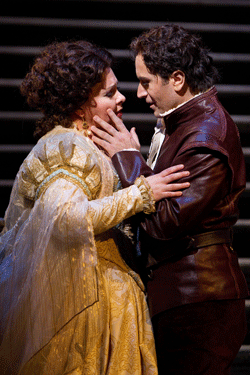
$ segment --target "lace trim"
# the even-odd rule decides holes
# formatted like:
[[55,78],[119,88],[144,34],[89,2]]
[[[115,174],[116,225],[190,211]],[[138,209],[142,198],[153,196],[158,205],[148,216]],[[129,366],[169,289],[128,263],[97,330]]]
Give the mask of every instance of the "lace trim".
[[86,183],[80,178],[76,175],[66,170],[67,169],[60,168],[52,173],[46,178],[43,181],[38,187],[36,192],[35,199],[35,200],[38,199],[44,190],[47,189],[48,185],[54,181],[56,179],[62,177],[67,179],[81,187],[90,200],[92,199],[92,195]]
[[154,212],[155,212],[155,201],[154,197],[153,192],[149,184],[144,176],[141,176],[137,178],[134,183],[139,189],[142,196],[143,202],[143,212],[146,214],[150,214]]

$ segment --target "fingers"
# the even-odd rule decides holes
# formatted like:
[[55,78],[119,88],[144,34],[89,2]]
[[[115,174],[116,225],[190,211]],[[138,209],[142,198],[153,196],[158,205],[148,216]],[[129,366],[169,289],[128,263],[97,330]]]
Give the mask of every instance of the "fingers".
[[[101,130],[100,128],[104,129],[105,133],[107,134],[114,135],[116,131],[113,126],[109,124],[105,121],[100,118],[99,116],[95,115],[93,118],[93,119],[99,126],[98,130],[99,129]],[[96,128],[98,128],[92,126],[91,129],[91,131]]]
[[[176,198],[181,197],[183,194],[184,193],[180,190],[176,190],[176,192],[173,188],[171,191],[164,191],[156,192],[155,199],[157,201],[162,200],[160,199]],[[186,187],[188,187],[187,185]]]
[[172,192],[170,191],[176,192],[176,191],[185,189],[189,187],[190,185],[190,183],[188,182],[184,182],[186,183],[182,183],[168,184],[166,187],[166,191]]
[[102,146],[100,147],[106,150],[106,146],[107,148],[109,144],[107,141],[105,141],[98,137],[93,134],[92,133],[92,137],[91,138],[94,143],[100,146]]
[[106,132],[95,126],[92,126],[90,129],[92,133],[91,136],[92,141],[97,145],[99,146],[109,154],[111,154],[112,151],[110,147],[111,147],[110,143],[112,138],[113,137]]
[[169,184],[174,181],[179,180],[183,178],[187,177],[191,174],[190,173],[189,171],[184,171],[180,172],[172,173],[168,175],[163,176],[165,175],[163,175],[161,176],[166,184]]
[[184,165],[182,164],[177,164],[179,165],[172,166],[162,171],[161,174],[163,176],[167,176],[173,173],[178,172],[178,171],[183,169],[184,167]]
[[173,192],[174,191],[168,191],[170,192],[166,192],[162,194],[162,199],[167,198],[174,198],[182,196],[183,193],[181,191],[177,191]]
[[103,120],[97,115],[94,116],[93,119],[97,124],[107,132],[113,136],[116,131],[123,132],[128,132],[128,131],[126,127],[123,123],[121,119],[117,117],[115,113],[110,109],[109,110],[108,108],[107,113],[113,123],[113,125],[110,125],[110,124]]
[[131,127],[130,133],[132,137],[133,138],[136,145],[136,147],[140,152],[140,144],[138,136],[137,136],[135,127],[133,127],[132,129]]
[[109,133],[106,132],[95,126],[91,126],[90,130],[91,130],[92,133],[96,135],[101,139],[108,141],[109,136],[110,137]]
[[165,185],[165,191],[161,191],[161,193],[156,196],[160,199],[173,198],[177,198],[182,196],[183,194],[182,190],[183,190],[189,187],[190,185],[190,183],[186,182],[188,183],[181,183],[171,184]]
[[108,109],[107,112],[110,118],[114,124],[117,130],[121,132],[126,131],[128,131],[122,120],[116,116],[116,114],[110,109]]

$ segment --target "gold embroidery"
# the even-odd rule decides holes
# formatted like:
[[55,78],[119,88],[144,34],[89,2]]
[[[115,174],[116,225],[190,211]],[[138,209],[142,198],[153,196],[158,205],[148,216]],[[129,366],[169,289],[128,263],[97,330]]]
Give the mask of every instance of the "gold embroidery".
[[64,178],[75,184],[81,188],[87,196],[90,201],[92,199],[92,195],[90,190],[83,180],[82,180],[76,175],[72,173],[71,173],[66,169],[64,169],[60,168],[49,175],[42,183],[38,188],[35,196],[35,200],[39,198],[42,193],[49,187],[49,185],[59,178]]
[[142,175],[135,180],[135,184],[139,189],[141,193],[143,201],[143,211],[145,214],[149,214],[155,212],[155,201],[154,197],[153,192],[145,177]]
[[[72,182],[81,188],[87,196],[89,200],[97,198],[102,188],[102,175],[100,169],[100,163],[97,162],[98,155],[96,155],[96,150],[89,140],[84,139],[81,135],[58,126],[57,128],[52,131],[50,137],[46,136],[41,139],[34,148],[25,160],[20,174],[19,185],[20,194],[29,199],[33,200],[38,198],[41,194],[55,179],[63,177]],[[61,173],[57,172],[61,169]]]
[[[2,366],[9,362],[20,375],[37,374],[41,375],[54,374],[94,375],[98,374],[121,375],[129,374],[138,375],[157,375],[156,358],[151,323],[140,279],[127,265],[120,256],[111,228],[127,217],[142,210],[143,200],[138,188],[134,185],[112,195],[114,184],[117,190],[118,179],[114,177],[109,160],[88,140],[72,129],[58,127],[39,141],[22,166],[14,184],[11,201],[5,218],[9,228],[13,228],[13,236],[5,236],[6,248],[14,247],[14,262],[13,275],[9,275],[10,284],[0,284],[0,300],[9,301],[11,314],[8,314],[5,345],[8,358],[6,362],[2,361]],[[49,185],[50,193],[41,196],[33,207],[31,200],[27,211],[26,198],[34,200],[36,194],[41,194]],[[84,189],[91,192],[93,200],[89,200],[81,193]],[[75,184],[81,184],[81,190],[70,184],[68,179]],[[106,233],[94,238],[94,231]],[[63,180],[59,180],[58,176],[63,176]]]

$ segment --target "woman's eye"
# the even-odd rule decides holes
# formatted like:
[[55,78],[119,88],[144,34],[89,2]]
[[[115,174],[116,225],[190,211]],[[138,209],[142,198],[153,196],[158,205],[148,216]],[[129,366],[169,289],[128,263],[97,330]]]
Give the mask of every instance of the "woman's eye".
[[111,90],[106,93],[106,96],[109,97],[113,97],[116,93],[118,89],[118,87],[113,87]]
[[114,94],[114,92],[112,91],[110,91],[106,93],[107,98],[108,97],[112,97]]

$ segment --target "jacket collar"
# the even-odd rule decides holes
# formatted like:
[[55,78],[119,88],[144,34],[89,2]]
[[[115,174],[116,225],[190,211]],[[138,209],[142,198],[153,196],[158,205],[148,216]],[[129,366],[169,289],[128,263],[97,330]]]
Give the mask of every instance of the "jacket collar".
[[166,133],[170,135],[179,125],[188,121],[189,121],[203,113],[212,111],[214,107],[209,99],[217,95],[217,91],[214,85],[213,87],[206,91],[206,92],[199,95],[193,98],[175,109],[168,114],[164,117],[164,121],[166,130]]

